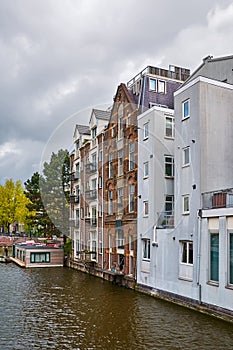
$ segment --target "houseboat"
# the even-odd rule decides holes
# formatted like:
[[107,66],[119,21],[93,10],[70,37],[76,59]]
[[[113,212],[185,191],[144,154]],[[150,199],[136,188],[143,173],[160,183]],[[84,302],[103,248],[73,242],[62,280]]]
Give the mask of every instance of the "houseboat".
[[64,250],[62,244],[48,244],[38,243],[34,241],[28,241],[20,243],[13,245],[13,256],[11,260],[20,266],[25,268],[34,267],[59,267],[64,265]]

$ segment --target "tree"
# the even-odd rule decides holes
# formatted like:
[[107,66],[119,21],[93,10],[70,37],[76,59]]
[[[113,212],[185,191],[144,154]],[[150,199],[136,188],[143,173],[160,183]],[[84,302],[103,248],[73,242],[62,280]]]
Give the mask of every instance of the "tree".
[[28,214],[29,214],[29,210],[27,206],[30,204],[30,200],[25,196],[23,188],[20,181],[16,181],[16,183],[11,179],[6,180],[5,185],[0,185],[0,200],[1,204],[0,209],[0,223],[6,227],[9,233],[10,231],[10,225],[13,224],[24,223]]
[[54,226],[53,230],[53,234],[55,233],[59,235],[62,234],[67,235],[69,228],[69,189],[70,165],[69,154],[67,150],[59,150],[57,154],[53,153],[52,154],[49,162],[44,163],[43,173],[40,179],[40,188],[41,196],[43,203],[45,209],[50,219]]

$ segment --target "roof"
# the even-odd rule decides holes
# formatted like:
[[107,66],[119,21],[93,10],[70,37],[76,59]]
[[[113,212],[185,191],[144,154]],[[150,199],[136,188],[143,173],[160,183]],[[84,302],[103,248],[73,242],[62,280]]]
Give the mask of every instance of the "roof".
[[89,126],[84,125],[76,124],[76,128],[77,128],[80,135],[84,134],[88,135],[92,134],[91,133]]
[[110,119],[111,111],[106,111],[97,109],[93,109],[93,113],[95,114],[96,119],[100,119],[108,121]]

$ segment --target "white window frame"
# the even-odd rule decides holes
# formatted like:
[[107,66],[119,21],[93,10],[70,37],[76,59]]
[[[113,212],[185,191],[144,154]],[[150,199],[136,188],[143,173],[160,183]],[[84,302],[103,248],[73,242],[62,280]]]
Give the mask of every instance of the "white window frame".
[[143,163],[143,175],[144,179],[149,177],[149,161],[147,161]]
[[111,153],[109,154],[108,167],[109,165],[108,170],[108,174],[109,178],[112,178],[113,176],[113,153]]
[[132,171],[135,167],[135,142],[133,141],[132,140],[129,144],[129,171]]
[[[188,146],[182,149],[183,153],[183,167],[186,167],[190,165],[190,146]],[[188,154],[188,161],[186,160],[187,156]]]
[[118,150],[118,176],[122,176],[123,174],[123,149],[119,149],[121,150]]
[[144,134],[143,139],[145,140],[149,138],[149,122],[145,122],[147,123],[144,123],[143,128],[143,136]]
[[145,239],[144,237],[141,241],[142,245],[142,260],[145,260],[150,261],[150,239]]
[[129,213],[130,213],[134,212],[135,208],[135,201],[134,197],[135,193],[135,185],[133,184],[129,184],[129,210],[128,208]]
[[125,188],[121,187],[117,189],[117,210],[118,214],[123,214],[123,210],[124,204],[123,205],[124,195],[124,189]]
[[144,217],[148,217],[149,215],[149,202],[150,201],[147,200],[143,201],[143,209]]
[[[175,134],[175,130],[174,117],[172,116],[166,116],[165,119],[165,137],[167,138],[174,139]],[[168,131],[170,131],[171,129],[171,136]],[[168,127],[168,125],[170,126],[172,127]]]
[[113,190],[109,190],[108,193],[108,215],[113,215]]
[[157,83],[157,92],[159,93],[166,94],[166,82],[163,80],[159,79]]
[[189,214],[190,212],[190,195],[188,194],[184,195],[182,197],[182,210],[184,215]]
[[[180,241],[180,263],[182,264],[189,265],[193,266],[193,241]],[[184,262],[184,259],[184,249],[186,252],[186,258]],[[190,256],[190,251],[192,251],[192,256]],[[192,246],[192,249],[189,248]],[[189,261],[191,260],[192,262]]]
[[156,92],[157,90],[157,79],[153,78],[149,78],[149,90],[152,91]]
[[[174,176],[174,156],[170,155],[165,155],[164,158],[164,171],[165,177],[173,178]],[[167,174],[167,166],[171,167],[171,175],[169,174]]]
[[[190,99],[186,99],[186,100],[182,102],[182,120],[184,120],[190,117]],[[188,107],[188,112],[186,115],[186,104]]]

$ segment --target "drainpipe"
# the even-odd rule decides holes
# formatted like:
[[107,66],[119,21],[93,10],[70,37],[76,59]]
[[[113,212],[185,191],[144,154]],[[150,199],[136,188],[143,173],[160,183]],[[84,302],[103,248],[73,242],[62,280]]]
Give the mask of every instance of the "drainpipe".
[[199,304],[201,304],[201,292],[200,275],[200,260],[201,252],[200,254],[201,246],[201,226],[202,212],[203,211],[199,210],[198,215],[198,221],[197,244],[197,283],[199,290]]

